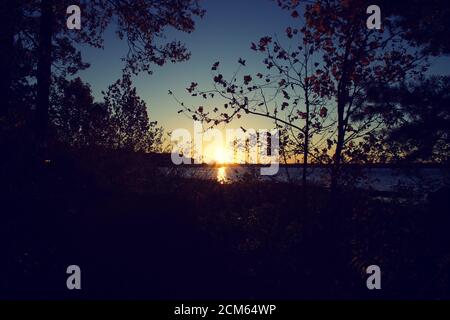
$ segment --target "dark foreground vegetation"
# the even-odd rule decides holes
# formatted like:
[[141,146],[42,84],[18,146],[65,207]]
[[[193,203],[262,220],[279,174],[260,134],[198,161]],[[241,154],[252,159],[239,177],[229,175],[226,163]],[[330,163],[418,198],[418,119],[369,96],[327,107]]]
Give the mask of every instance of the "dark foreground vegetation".
[[[388,202],[375,199],[362,192],[341,190],[337,196],[322,188],[251,182],[222,185],[213,181],[183,179],[172,176],[162,176],[154,166],[137,154],[91,150],[77,151],[55,148],[44,163],[36,160],[26,147],[27,153],[5,156],[2,160],[2,211],[0,227],[2,254],[0,291],[2,298],[57,298],[193,299],[198,298],[273,298],[277,299],[348,298],[414,298],[450,298],[450,258],[448,226],[449,199],[446,189],[431,195],[426,202],[392,200]],[[66,287],[66,267],[73,264],[80,265],[82,272],[82,290],[69,291]],[[366,287],[366,267],[373,264],[380,265],[382,272],[382,290],[369,291]]]

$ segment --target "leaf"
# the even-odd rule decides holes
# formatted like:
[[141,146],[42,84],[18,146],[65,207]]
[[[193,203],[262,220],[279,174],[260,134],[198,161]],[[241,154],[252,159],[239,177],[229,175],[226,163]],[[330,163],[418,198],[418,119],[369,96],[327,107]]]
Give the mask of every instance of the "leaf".
[[293,36],[293,31],[291,27],[287,27],[286,29],[286,33],[289,39],[290,37],[290,40]]
[[307,115],[305,112],[298,111],[297,113],[300,117],[302,119],[306,119]]
[[272,42],[272,38],[267,36],[263,37],[262,37],[259,42],[259,50],[261,51],[265,51],[268,45]]
[[219,62],[215,62],[212,67],[211,70],[215,71],[215,69],[216,71],[219,65]]
[[332,149],[331,148],[333,145],[333,141],[329,139],[327,139],[327,143],[328,149]]
[[186,88],[186,90],[190,93],[191,93],[195,90],[198,85],[197,83],[193,82],[191,82],[191,84],[189,88]]

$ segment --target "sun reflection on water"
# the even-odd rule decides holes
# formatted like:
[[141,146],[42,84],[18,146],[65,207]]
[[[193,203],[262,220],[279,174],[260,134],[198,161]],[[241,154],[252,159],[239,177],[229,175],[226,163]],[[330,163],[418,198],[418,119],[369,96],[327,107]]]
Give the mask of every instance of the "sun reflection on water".
[[221,184],[223,184],[227,182],[227,178],[226,167],[219,167],[217,170],[217,181]]

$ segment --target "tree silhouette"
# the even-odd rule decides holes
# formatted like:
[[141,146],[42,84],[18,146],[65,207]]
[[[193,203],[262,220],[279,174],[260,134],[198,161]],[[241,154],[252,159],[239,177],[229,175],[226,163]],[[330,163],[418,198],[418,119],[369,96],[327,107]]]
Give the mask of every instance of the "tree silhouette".
[[431,161],[439,163],[448,163],[450,152],[448,147],[449,143],[448,130],[450,126],[450,76],[433,76],[428,78],[423,77],[418,81],[411,81],[395,86],[390,86],[378,88],[372,88],[369,98],[373,104],[372,108],[373,112],[378,112],[383,115],[389,125],[385,133],[387,143],[390,147],[385,151],[390,153],[392,158],[397,155],[397,160],[410,161]]
[[[366,8],[371,5],[377,4],[381,9],[383,24],[386,22],[386,18],[390,19],[386,27],[389,28],[393,27],[396,32],[401,31],[404,38],[410,41],[412,45],[421,47],[425,53],[436,55],[450,53],[450,41],[448,35],[450,32],[450,21],[448,18],[450,14],[450,8],[447,0],[430,0],[426,1],[418,0],[398,0],[394,1],[386,0],[379,0],[375,2],[368,0],[357,0],[361,6]],[[299,7],[304,4],[312,4],[317,1],[311,0],[274,0],[281,8],[291,10],[292,16],[299,17]],[[340,2],[344,5],[355,3],[354,1],[344,0]]]
[[2,92],[0,99],[0,115],[3,119],[3,125],[13,127],[21,126],[28,116],[25,109],[30,109],[34,99],[34,89],[33,84],[29,82],[27,78],[33,75],[36,59],[25,43],[19,40],[21,37],[19,30],[20,26],[24,24],[24,17],[22,16],[21,7],[23,1],[2,1],[0,5],[0,16],[2,23],[2,28],[0,28],[0,42],[2,46],[0,53],[0,92]]
[[[316,84],[314,88],[318,94],[327,97],[331,111],[337,116],[336,133],[331,139],[334,144],[332,183],[333,188],[338,185],[340,170],[342,162],[352,160],[343,158],[345,154],[351,154],[351,150],[359,139],[369,135],[384,125],[384,119],[376,113],[371,113],[366,104],[367,88],[372,84],[399,83],[410,76],[415,76],[420,72],[418,68],[425,58],[423,53],[410,47],[401,30],[387,19],[383,22],[390,27],[379,30],[369,30],[366,26],[366,16],[367,2],[359,0],[338,1],[318,1],[311,5],[306,5],[305,14],[307,28],[304,32],[312,37],[316,50],[320,52],[323,59],[323,65],[310,79]],[[301,1],[292,1],[289,6],[284,3],[284,8],[295,11]]]
[[56,132],[56,136],[62,141],[74,147],[80,147],[88,145],[87,138],[90,127],[90,116],[94,103],[94,99],[92,95],[90,87],[86,84],[82,82],[80,78],[69,81],[61,79],[57,89],[53,91],[51,102],[50,116],[51,122]]
[[[105,0],[89,1],[80,1],[82,16],[82,30],[69,30],[66,26],[66,8],[73,3],[67,0],[23,0],[2,5],[2,16],[13,15],[5,21],[3,38],[8,39],[9,48],[19,47],[26,48],[37,56],[33,70],[25,76],[36,79],[37,87],[35,127],[39,139],[46,140],[52,78],[75,74],[79,70],[89,66],[81,60],[81,54],[74,45],[83,43],[96,47],[102,47],[102,34],[109,24],[114,23],[118,38],[126,40],[129,47],[128,55],[124,57],[126,69],[136,73],[142,71],[151,72],[152,64],[162,65],[169,61],[174,62],[183,61],[189,58],[189,53],[184,45],[177,41],[163,42],[165,28],[171,27],[184,32],[192,32],[195,26],[194,16],[203,16],[204,12],[200,7],[197,0],[156,1],[128,1],[124,0],[112,1]],[[8,58],[0,62],[2,70],[8,71]],[[11,93],[8,77],[1,85]],[[20,19],[14,19],[14,12]],[[11,39],[16,42],[11,46]]]
[[[212,67],[213,77],[213,89],[207,90],[201,90],[194,81],[187,90],[193,96],[199,96],[205,99],[211,99],[217,96],[227,101],[222,108],[215,107],[211,110],[207,110],[202,106],[194,108],[190,108],[179,102],[183,109],[179,111],[191,114],[193,120],[201,120],[212,125],[229,122],[247,115],[263,117],[272,121],[280,133],[280,151],[285,161],[298,155],[302,155],[303,168],[302,181],[306,186],[308,164],[310,155],[316,163],[323,160],[318,151],[314,152],[323,145],[322,139],[313,142],[313,138],[332,126],[333,122],[330,118],[323,94],[313,89],[319,84],[311,81],[320,64],[311,35],[306,33],[306,26],[296,28],[290,27],[286,28],[286,38],[293,43],[285,47],[278,38],[274,39],[268,36],[263,37],[257,42],[251,44],[251,49],[263,55],[261,71],[251,75],[245,72],[246,62],[243,58],[238,59],[239,67],[230,79],[226,79],[220,71],[220,62],[216,62]],[[326,149],[332,148],[328,142]]]
[[142,151],[147,152],[158,151],[162,142],[163,129],[154,122],[149,121],[146,103],[137,96],[136,89],[132,85],[130,74],[126,74],[110,86],[104,96],[104,102],[94,102],[90,87],[79,78],[72,80],[59,79],[57,86],[51,96],[51,103],[50,116],[51,124],[56,133],[56,137],[61,141],[72,147],[78,148],[91,147],[100,147],[110,149],[122,149],[130,151]]
[[[331,184],[334,189],[338,184],[342,162],[361,161],[361,142],[371,143],[376,131],[385,126],[385,119],[378,112],[372,112],[367,102],[368,88],[376,84],[399,83],[424,71],[426,54],[412,47],[399,26],[386,21],[389,27],[381,30],[369,30],[366,26],[366,2],[358,0],[340,1],[339,0],[314,1],[304,7],[304,17],[298,28],[288,27],[285,32],[291,43],[290,50],[284,49],[279,40],[266,36],[251,45],[251,49],[267,54],[263,62],[268,72],[261,72],[254,75],[246,74],[239,80],[237,71],[229,81],[219,72],[220,62],[212,65],[214,89],[201,91],[195,81],[186,89],[192,95],[210,99],[217,96],[228,100],[224,107],[207,110],[202,106],[193,108],[182,105],[182,111],[190,113],[194,120],[202,120],[213,125],[229,122],[246,114],[262,116],[273,120],[278,126],[297,130],[290,137],[291,141],[300,140],[295,151],[303,153],[303,159],[307,161],[309,155],[317,162],[332,163]],[[298,19],[301,1],[279,1],[280,6],[291,11],[291,16]],[[245,61],[240,59],[241,68],[245,68]],[[316,134],[318,139],[311,139]]]
[[136,92],[136,88],[132,87],[131,76],[128,74],[124,74],[123,77],[110,86],[104,96],[105,105],[111,114],[111,119],[113,127],[113,147],[120,149],[124,149],[134,151],[152,151],[155,149],[154,145],[159,144],[162,136],[162,129],[157,127],[157,122],[149,122],[147,111],[146,103],[138,97]]
[[376,3],[382,8],[383,16],[393,17],[392,22],[396,29],[398,27],[405,32],[405,38],[411,41],[414,45],[423,47],[424,52],[434,55],[450,54],[450,41],[448,35],[450,32],[450,8],[447,1],[443,0],[431,0],[427,1],[415,0],[398,0],[396,1],[382,0]]

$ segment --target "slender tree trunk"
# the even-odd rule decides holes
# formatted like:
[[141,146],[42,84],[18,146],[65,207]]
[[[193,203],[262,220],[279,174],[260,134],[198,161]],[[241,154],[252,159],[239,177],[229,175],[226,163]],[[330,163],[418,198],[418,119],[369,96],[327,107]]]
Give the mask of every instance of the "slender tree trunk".
[[39,39],[38,67],[37,72],[37,101],[35,129],[39,142],[45,145],[47,141],[47,137],[49,114],[49,103],[51,80],[52,48],[52,41],[53,31],[52,29],[54,16],[53,9],[53,0],[41,0],[41,13]]
[[348,92],[349,78],[348,71],[350,67],[350,63],[349,58],[351,50],[350,49],[353,41],[353,37],[349,33],[344,56],[344,61],[342,67],[342,75],[338,84],[337,97],[337,109],[338,121],[337,126],[338,132],[336,148],[334,156],[334,161],[332,170],[331,185],[331,190],[334,195],[338,187],[342,158],[342,152],[344,144],[345,134],[345,121],[344,117],[345,107],[347,103],[348,99]]
[[[304,135],[305,135],[304,139],[303,162],[302,183],[303,187],[306,187],[307,183],[308,156],[309,150],[309,141],[310,119],[310,107],[309,94],[309,90],[308,69],[308,64],[309,58],[307,49],[305,52],[305,74],[304,93],[305,97],[306,117],[306,122]],[[306,193],[306,188],[305,191]]]
[[306,115],[306,123],[305,130],[304,134],[305,134],[304,142],[303,163],[302,184],[305,187],[307,184],[307,174],[308,164],[309,142],[309,130],[310,108],[308,94],[308,89],[305,89],[305,93]]
[[337,189],[339,182],[339,178],[341,166],[342,158],[342,153],[344,142],[345,135],[344,120],[344,111],[345,105],[342,101],[338,101],[338,109],[337,107],[338,119],[337,129],[338,133],[337,136],[337,140],[332,171],[331,182],[331,190],[334,191]]
[[337,110],[338,116],[337,131],[337,139],[335,152],[331,170],[331,181],[329,197],[329,203],[326,211],[325,222],[327,233],[327,246],[328,254],[326,263],[333,266],[333,270],[329,275],[329,281],[334,294],[342,294],[342,290],[344,286],[343,282],[346,277],[347,271],[346,249],[345,246],[350,244],[344,242],[345,236],[343,229],[345,225],[342,199],[339,187],[339,179],[341,168],[343,144],[345,134],[344,129],[344,106],[339,98]]

